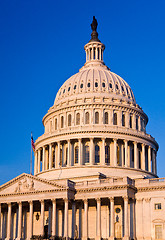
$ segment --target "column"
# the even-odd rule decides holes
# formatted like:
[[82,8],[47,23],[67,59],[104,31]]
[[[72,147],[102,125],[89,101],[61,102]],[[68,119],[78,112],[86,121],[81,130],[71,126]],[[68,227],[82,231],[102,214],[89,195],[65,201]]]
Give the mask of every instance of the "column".
[[34,159],[35,163],[34,166],[35,164],[34,169],[34,176],[38,171],[38,164],[37,159],[38,161],[37,154],[38,156],[38,151],[35,151],[34,155],[35,157],[35,161]]
[[11,236],[11,209],[12,211],[11,203],[8,203],[8,209],[7,222],[7,239],[9,240]]
[[86,240],[88,239],[88,199],[84,199],[84,228],[83,239]]
[[29,204],[30,209],[29,224],[29,232],[28,230],[29,234],[29,239],[31,239],[33,235],[33,201],[30,201]]
[[61,167],[60,166],[60,141],[58,141],[58,151],[57,164],[57,168]]
[[56,199],[53,199],[52,202],[53,206],[52,213],[52,236],[56,236]]
[[40,215],[41,219],[41,227],[40,232],[41,236],[44,236],[44,200],[39,201],[41,202],[41,217]]
[[70,138],[67,142],[68,146],[68,153],[67,166],[69,167],[71,164],[71,147]]
[[133,197],[132,201],[133,207],[132,211],[133,209],[133,239],[136,239],[136,219],[135,215],[136,217],[135,212],[135,200]]
[[113,240],[114,240],[115,233],[114,229],[115,231],[114,227],[115,219],[114,204],[114,197],[111,197],[110,200],[110,239]]
[[124,140],[125,146],[125,167],[128,167],[128,141],[126,140]]
[[144,239],[151,240],[151,216],[150,201],[152,199],[148,198],[145,198],[143,201],[144,210],[143,215],[144,220],[143,225],[143,229],[145,229],[144,232]]
[[151,148],[152,147],[148,146],[148,171],[151,172]]
[[40,148],[39,150],[38,148],[38,173],[41,171],[40,166],[41,152]]
[[124,146],[122,142],[121,146],[121,150],[122,162],[122,167],[124,167]]
[[101,46],[99,49],[99,60],[103,60],[101,58]]
[[156,152],[154,148],[153,151],[153,164],[154,162],[153,166],[154,164],[154,168],[153,171],[154,169],[154,174],[157,174],[156,165]]
[[128,197],[126,197],[128,196],[124,197],[124,240],[129,240],[129,224],[128,209]]
[[45,166],[45,170],[48,170],[49,165],[48,167],[49,163],[49,146],[46,146],[45,151],[45,156],[46,154],[45,159],[45,164],[46,162]]
[[93,165],[94,163],[94,139],[92,138],[90,138],[90,165]]
[[143,219],[144,221],[143,216],[143,199],[136,199],[136,238],[139,239],[144,239],[143,236]]
[[43,150],[42,163],[42,171],[46,170],[45,169],[45,147],[44,145]]
[[137,151],[138,153],[137,148],[137,142],[134,142],[134,165],[135,163],[134,168],[138,169],[139,168],[138,163],[138,158]]
[[142,169],[145,170],[145,144],[142,144]]
[[114,166],[117,166],[117,139],[113,139],[114,143]]
[[96,239],[99,240],[101,239],[101,199],[99,198],[97,198],[97,231],[96,229],[97,233]]
[[101,161],[101,165],[105,165],[105,138],[102,138],[102,152]]
[[1,220],[1,202],[0,204],[0,239],[2,239],[2,233]]
[[49,144],[49,169],[52,169],[52,144]]
[[72,203],[72,237],[70,238],[75,239],[77,237],[79,237],[75,235],[76,231],[75,233],[76,227],[76,204],[74,200]]
[[19,207],[18,216],[18,235],[17,239],[21,239],[22,235],[22,202],[19,202],[19,204],[18,209]]
[[79,149],[79,153],[78,151],[79,156],[78,157],[79,165],[82,165],[82,139],[80,139],[82,138],[78,139]]
[[65,239],[68,239],[68,199],[64,199],[65,206],[63,207],[65,208],[64,211],[64,235]]

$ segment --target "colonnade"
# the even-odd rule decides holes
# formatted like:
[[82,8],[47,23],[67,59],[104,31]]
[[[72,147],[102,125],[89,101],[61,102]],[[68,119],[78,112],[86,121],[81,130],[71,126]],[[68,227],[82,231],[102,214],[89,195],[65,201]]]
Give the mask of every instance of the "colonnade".
[[[91,223],[89,223],[88,215],[89,209],[89,203],[90,199],[84,199],[80,201],[70,201],[67,199],[51,199],[49,201],[51,212],[51,217],[49,223],[49,234],[52,236],[58,236],[59,218],[57,213],[59,206],[59,202],[57,201],[63,202],[64,222],[62,223],[64,228],[63,235],[67,240],[70,237],[73,238],[78,237],[76,238],[87,240],[89,237],[89,227]],[[34,208],[34,201],[28,202],[29,206],[28,228],[28,232],[27,236],[23,236],[23,227],[27,229],[27,224],[23,226],[22,216],[23,214],[23,204],[26,202],[18,202],[18,219],[17,232],[16,236],[11,236],[11,228],[13,227],[12,222],[12,208],[14,203],[7,203],[7,224],[0,226],[0,238],[8,240],[14,238],[18,240],[25,239],[25,238],[30,239],[35,235],[34,221],[38,221],[34,216],[36,211]],[[124,225],[122,233],[123,233],[123,239],[128,240],[130,232],[129,231],[129,199],[127,196],[123,196],[122,199],[123,203],[122,208],[124,212],[124,220],[123,218]],[[115,204],[114,197],[109,197],[109,215],[110,215],[108,231],[109,238],[114,240],[115,236]],[[101,223],[101,206],[104,199],[98,198],[95,199],[96,205],[96,230],[94,238],[100,240],[102,237],[102,228],[105,228]],[[39,209],[40,215],[39,214],[40,221],[40,226],[39,235],[44,236],[45,232],[44,233],[45,219],[45,199],[40,200],[40,211]],[[83,218],[83,225],[79,226],[79,229],[82,228],[76,235],[76,226],[81,223],[79,222],[76,223],[76,210],[84,208],[83,214],[79,217]],[[72,220],[73,222],[69,224],[68,218],[69,216],[69,208],[72,212]],[[6,213],[3,210],[2,215]],[[2,228],[6,227],[6,230],[2,229]],[[73,231],[69,231],[70,227]],[[68,236],[70,232],[71,236]],[[69,201],[70,203],[70,209],[69,206]],[[1,204],[0,205],[0,211],[1,209]],[[132,220],[135,222],[135,219]]]
[[35,162],[34,173],[36,174],[42,171],[49,170],[53,168],[57,169],[61,167],[79,166],[84,165],[98,165],[103,166],[107,165],[115,167],[119,166],[145,170],[151,172],[155,174],[157,173],[156,166],[156,149],[150,146],[143,143],[138,142],[119,139],[113,139],[103,138],[99,139],[95,138],[91,138],[87,139],[80,138],[78,139],[60,141],[45,145],[41,148],[36,149],[35,154]]

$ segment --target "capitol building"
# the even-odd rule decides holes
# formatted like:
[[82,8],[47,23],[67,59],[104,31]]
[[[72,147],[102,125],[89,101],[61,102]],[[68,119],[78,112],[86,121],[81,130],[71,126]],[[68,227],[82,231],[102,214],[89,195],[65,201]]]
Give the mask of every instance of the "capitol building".
[[0,239],[7,240],[18,239],[80,239],[84,240],[91,239],[99,240],[104,239],[117,240],[121,239],[128,240],[161,240],[165,239],[165,180],[157,177],[157,158],[158,144],[154,138],[146,132],[146,126],[148,122],[148,118],[136,101],[132,90],[125,80],[111,71],[105,64],[103,60],[105,45],[99,40],[97,30],[97,20],[93,16],[91,40],[85,45],[86,61],[83,67],[74,75],[64,82],[57,93],[54,103],[43,118],[44,134],[35,141],[35,148],[34,175],[23,173],[0,187]]

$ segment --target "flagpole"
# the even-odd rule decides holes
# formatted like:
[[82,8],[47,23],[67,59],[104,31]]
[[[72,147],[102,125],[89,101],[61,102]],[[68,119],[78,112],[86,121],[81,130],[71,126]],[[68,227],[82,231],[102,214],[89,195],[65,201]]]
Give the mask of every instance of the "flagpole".
[[[32,143],[31,145],[31,154],[30,167],[30,173],[32,176]],[[31,138],[32,136],[32,131],[31,133]]]

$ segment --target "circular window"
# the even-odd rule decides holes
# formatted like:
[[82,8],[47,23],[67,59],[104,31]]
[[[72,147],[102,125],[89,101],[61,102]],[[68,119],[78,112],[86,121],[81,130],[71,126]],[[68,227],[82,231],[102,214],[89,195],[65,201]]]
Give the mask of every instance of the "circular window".
[[83,88],[83,84],[82,85],[81,83],[80,88]]
[[111,84],[110,82],[109,87],[112,88],[112,83]]
[[70,87],[69,86],[68,91],[70,91]]
[[98,87],[98,83],[96,81],[95,83],[95,87]]
[[90,87],[90,82],[86,85],[89,87]]
[[116,213],[120,213],[121,209],[120,211],[120,208],[116,208],[115,212],[116,210]]
[[103,81],[102,86],[103,87],[105,87],[105,83]]
[[76,89],[76,85],[74,85],[74,91]]

